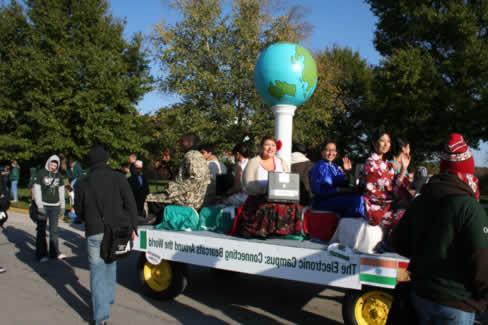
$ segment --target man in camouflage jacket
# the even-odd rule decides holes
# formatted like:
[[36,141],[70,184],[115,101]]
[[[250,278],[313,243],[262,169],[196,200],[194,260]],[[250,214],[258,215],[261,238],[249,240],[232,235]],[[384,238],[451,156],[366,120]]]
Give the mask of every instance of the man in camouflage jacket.
[[177,176],[175,181],[170,181],[167,188],[163,193],[149,194],[145,202],[156,202],[179,205],[189,206],[199,210],[204,201],[207,188],[210,183],[210,173],[208,167],[207,162],[199,151],[193,150],[198,138],[193,134],[186,134],[181,137],[180,144],[185,154]]

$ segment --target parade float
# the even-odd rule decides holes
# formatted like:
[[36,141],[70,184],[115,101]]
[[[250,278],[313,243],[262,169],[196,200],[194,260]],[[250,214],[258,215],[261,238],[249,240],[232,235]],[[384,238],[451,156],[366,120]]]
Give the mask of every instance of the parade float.
[[[187,265],[196,265],[210,268],[315,284],[346,289],[342,307],[343,317],[345,324],[385,324],[392,301],[392,289],[396,286],[398,279],[404,275],[409,261],[395,254],[363,254],[338,244],[329,245],[325,242],[288,240],[276,238],[262,240],[246,239],[208,231],[166,231],[147,226],[140,228],[139,235],[135,241],[133,249],[141,253],[137,267],[138,274],[142,290],[146,295],[159,299],[171,299],[184,292],[188,281]],[[296,109],[311,97],[317,85],[317,70],[315,62],[309,51],[297,44],[285,43],[278,43],[270,46],[261,53],[257,61],[255,73],[255,82],[258,93],[274,112],[275,118],[275,137],[283,144],[278,155],[288,163],[290,162],[293,122],[293,117]]]

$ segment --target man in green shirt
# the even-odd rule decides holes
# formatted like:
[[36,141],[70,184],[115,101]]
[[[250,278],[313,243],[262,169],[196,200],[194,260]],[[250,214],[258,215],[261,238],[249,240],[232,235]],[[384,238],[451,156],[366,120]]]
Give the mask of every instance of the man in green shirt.
[[41,263],[48,261],[48,255],[46,239],[46,227],[48,219],[49,221],[49,257],[53,258],[62,259],[67,257],[59,251],[58,238],[58,220],[60,215],[65,209],[65,202],[64,181],[59,171],[60,159],[57,155],[53,155],[47,161],[44,169],[40,169],[37,174],[33,189],[35,202],[38,208],[39,214],[39,219],[37,223],[36,250],[36,254]]
[[395,251],[404,256],[410,258],[410,265],[412,292],[411,297],[420,324],[474,324],[475,312],[483,312],[488,302],[488,218],[484,210],[476,200],[477,180],[474,176],[474,161],[470,152],[461,135],[452,134],[441,156],[441,173],[432,177],[422,189],[420,195],[412,203],[392,233],[392,245]]

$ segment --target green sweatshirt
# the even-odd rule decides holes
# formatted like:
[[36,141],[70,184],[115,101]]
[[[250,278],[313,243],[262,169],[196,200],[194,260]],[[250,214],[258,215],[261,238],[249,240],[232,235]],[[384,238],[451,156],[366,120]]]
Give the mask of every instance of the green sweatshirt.
[[10,172],[9,176],[9,180],[12,181],[18,181],[20,177],[19,169],[17,167],[13,167]]
[[39,208],[43,208],[45,206],[60,206],[63,210],[65,206],[64,187],[64,182],[62,177],[59,171],[59,167],[56,172],[52,173],[48,170],[49,163],[52,161],[56,161],[59,166],[60,162],[59,158],[55,155],[49,158],[44,169],[39,169],[34,185],[34,198],[36,203]]
[[469,186],[460,181],[455,175],[435,175],[422,190],[421,195],[414,200],[392,233],[392,244],[395,250],[400,254],[410,258],[409,269],[411,273],[413,290],[420,296],[445,305],[471,312],[484,310],[488,301],[488,218],[484,210],[473,197]]

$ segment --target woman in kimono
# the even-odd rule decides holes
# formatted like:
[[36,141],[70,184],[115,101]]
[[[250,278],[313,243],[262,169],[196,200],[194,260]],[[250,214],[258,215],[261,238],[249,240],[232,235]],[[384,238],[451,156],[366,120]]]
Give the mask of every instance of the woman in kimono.
[[393,163],[386,158],[391,148],[391,138],[389,134],[385,132],[379,132],[373,138],[373,143],[374,151],[370,157],[366,161],[363,172],[363,185],[365,186],[364,199],[366,210],[366,215],[371,225],[381,225],[383,229],[389,230],[398,222],[403,215],[405,211],[404,209],[393,209],[392,206],[394,199],[402,191],[408,190],[410,183],[408,177],[408,167],[410,163],[410,155],[401,155],[399,165],[399,170],[396,174]]

